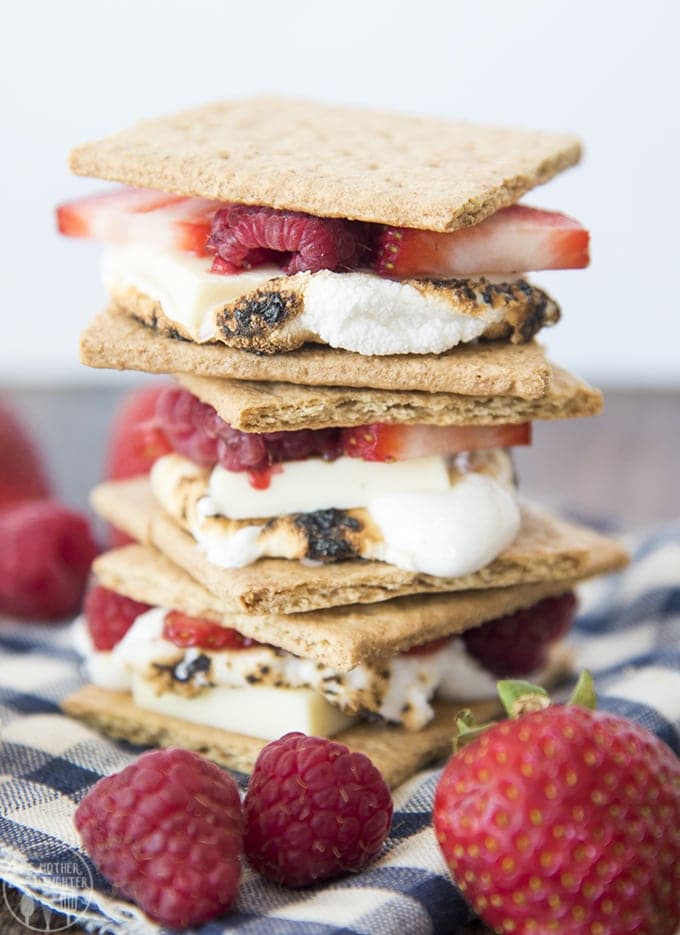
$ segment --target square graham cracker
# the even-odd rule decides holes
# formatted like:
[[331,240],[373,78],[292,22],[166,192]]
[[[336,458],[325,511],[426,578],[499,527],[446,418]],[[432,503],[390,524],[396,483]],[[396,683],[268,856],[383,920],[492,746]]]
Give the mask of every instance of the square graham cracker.
[[516,344],[497,342],[462,345],[442,354],[369,356],[321,345],[307,345],[300,349],[265,356],[213,342],[201,344],[167,336],[118,311],[110,309],[97,315],[83,331],[80,346],[81,363],[94,368],[141,371],[151,373],[180,373],[223,379],[299,384],[309,386],[337,386],[483,396],[511,396],[529,400],[544,397],[550,388],[552,369],[538,343]]
[[[131,545],[102,554],[96,559],[92,569],[103,586],[143,603],[177,610],[190,616],[211,620],[261,642],[269,643],[295,655],[310,659],[346,672],[357,665],[386,658],[418,644],[459,633],[571,589],[578,581],[563,580],[440,594],[406,596],[371,604],[337,607],[290,614],[224,612],[222,601],[158,551],[148,546]],[[582,571],[582,579],[611,570],[612,550],[593,548]]]
[[592,416],[601,411],[603,402],[601,393],[561,368],[553,366],[549,386],[544,396],[529,400],[511,396],[485,396],[351,388],[335,386],[314,387],[284,383],[225,380],[184,374],[176,374],[180,383],[198,398],[212,406],[229,425],[245,432],[258,432],[355,426],[374,423],[452,425],[494,425]]
[[270,97],[218,102],[165,117],[141,121],[129,129],[74,149],[69,162],[75,173],[178,194],[302,211],[315,215],[347,218],[404,227],[448,231],[475,224],[580,160],[580,143],[572,135],[473,125],[468,123]]

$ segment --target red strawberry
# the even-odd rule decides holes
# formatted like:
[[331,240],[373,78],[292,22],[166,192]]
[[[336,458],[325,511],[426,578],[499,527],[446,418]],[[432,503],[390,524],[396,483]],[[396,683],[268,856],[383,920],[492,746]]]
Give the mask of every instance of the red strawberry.
[[65,508],[53,500],[42,499],[22,502],[5,507],[0,514],[0,612],[17,616],[50,619],[64,618],[77,612],[80,607],[91,563],[98,551],[86,517]]
[[148,473],[156,459],[173,450],[156,418],[156,402],[168,386],[167,382],[141,388],[130,393],[124,398],[116,414],[111,428],[108,447],[106,476],[111,479],[121,479]]
[[370,461],[393,461],[440,454],[448,454],[472,450],[530,444],[531,440],[531,424],[484,426],[456,426],[440,427],[432,425],[403,425],[377,423],[342,430],[343,449],[346,455]]
[[22,500],[50,496],[50,488],[42,465],[38,457],[35,446],[27,432],[15,414],[5,405],[0,404],[0,508],[4,505]]
[[125,243],[142,242],[202,255],[207,255],[206,244],[215,211],[224,206],[222,202],[176,195],[147,189],[117,188],[107,192],[66,203],[57,208],[57,221],[59,232],[69,236],[90,238],[112,243]]
[[503,209],[476,225],[448,233],[402,228],[385,227],[378,237],[375,256],[375,269],[380,275],[392,277],[437,277],[444,278],[463,277],[479,274],[507,274],[545,269],[582,268],[589,264],[589,232],[576,221],[563,214],[531,208],[523,205],[514,205]]
[[467,743],[447,764],[436,789],[434,823],[438,841],[455,881],[482,919],[499,932],[526,935],[554,932],[564,935],[624,935],[673,935],[680,922],[680,761],[664,743],[641,727],[622,718],[583,707],[579,702],[592,695],[592,684],[584,677],[570,704],[539,709],[537,691],[523,683],[500,683],[506,697],[515,697],[515,707],[532,712],[495,725]]
[[170,611],[165,618],[163,628],[163,637],[181,648],[195,647],[210,650],[218,650],[227,649],[231,650],[248,648],[253,646],[262,645],[257,641],[243,635],[234,629],[221,626],[215,622],[186,615],[178,611]]
[[285,272],[291,274],[303,271],[317,271],[322,269],[343,270],[352,269],[359,265],[362,249],[360,245],[364,225],[337,218],[322,218],[302,213],[261,206],[233,205],[223,208],[215,216],[208,244],[217,254],[212,272],[233,273],[279,259],[283,261]]
[[448,636],[435,639],[428,642],[415,645],[406,650],[402,651],[401,655],[426,655],[439,650],[452,641],[456,637]]
[[85,598],[83,610],[92,641],[96,649],[102,651],[112,650],[125,635],[132,625],[136,618],[150,609],[150,605],[135,601],[113,590],[97,585],[89,590]]
[[[173,450],[166,437],[156,416],[156,402],[167,387],[166,383],[141,388],[130,393],[124,398],[114,418],[110,433],[106,463],[106,476],[110,479],[122,479],[148,473],[156,459]],[[111,532],[111,543],[113,547],[123,546],[133,541],[128,535],[112,527]]]

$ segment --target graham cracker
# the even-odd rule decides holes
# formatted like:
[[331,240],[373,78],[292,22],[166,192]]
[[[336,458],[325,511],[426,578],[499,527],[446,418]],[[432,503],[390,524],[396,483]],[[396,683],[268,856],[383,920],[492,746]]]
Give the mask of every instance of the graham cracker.
[[204,554],[193,538],[162,512],[155,502],[145,477],[101,484],[92,491],[92,506],[100,516],[144,544],[153,545],[220,599],[224,612],[279,613],[285,614],[345,605],[373,603],[404,595],[458,591],[579,578],[590,565],[594,551],[601,553],[604,566],[612,570],[626,564],[627,554],[617,543],[583,527],[575,525],[529,507],[523,507],[522,527],[516,541],[489,565],[474,573],[454,578],[440,578],[407,571],[379,562],[357,560],[313,567],[284,559],[264,559],[243,568],[226,569],[207,562]]
[[[158,551],[148,546],[130,545],[103,554],[95,560],[93,571],[102,585],[137,601],[176,610],[188,615],[213,621],[259,641],[269,643],[295,655],[314,660],[342,671],[348,671],[356,665],[391,656],[414,645],[462,632],[571,589],[578,580],[553,581],[436,595],[418,595],[395,598],[377,603],[286,614],[264,613],[260,615],[224,611],[222,601]],[[582,571],[582,579],[610,570],[611,554],[606,550],[593,548]]]
[[543,397],[548,389],[552,371],[536,341],[525,344],[511,344],[500,342],[461,345],[443,354],[370,356],[320,345],[310,345],[282,354],[264,356],[214,343],[199,344],[168,336],[152,329],[132,318],[109,309],[94,318],[82,334],[80,348],[81,362],[95,368],[142,371],[152,373],[184,373],[221,379],[260,381],[318,386],[371,387],[377,390],[407,390],[491,397],[496,395],[532,399]]
[[[109,736],[143,746],[180,747],[196,751],[230,769],[250,774],[259,753],[268,741],[199,724],[138,708],[128,692],[110,692],[90,684],[63,699],[61,706],[65,713],[86,723]],[[491,700],[473,703],[434,702],[434,719],[421,730],[411,731],[392,725],[358,723],[337,734],[334,739],[345,744],[352,750],[366,754],[380,771],[390,787],[396,787],[420,769],[451,754],[455,730],[455,717],[462,707],[471,709],[480,723],[500,714],[501,710],[497,701]],[[547,687],[556,684],[572,672],[572,659],[569,651],[559,644],[552,652],[548,668],[540,681]]]
[[301,386],[287,383],[225,380],[177,373],[179,382],[205,403],[210,404],[229,425],[246,432],[256,432],[352,426],[382,422],[403,424],[464,425],[490,425],[583,417],[599,413],[603,405],[602,394],[562,368],[552,365],[550,384],[544,396],[529,400],[511,396],[483,396],[351,388],[335,386]]
[[391,225],[445,231],[466,227],[517,201],[525,192],[579,161],[580,145],[574,136],[498,127],[486,127],[428,117],[417,117],[310,102],[261,97],[246,100],[218,102],[163,118],[147,120],[107,138],[83,145],[74,150],[69,161],[74,172],[137,186],[224,201],[266,205],[331,217],[343,217]]

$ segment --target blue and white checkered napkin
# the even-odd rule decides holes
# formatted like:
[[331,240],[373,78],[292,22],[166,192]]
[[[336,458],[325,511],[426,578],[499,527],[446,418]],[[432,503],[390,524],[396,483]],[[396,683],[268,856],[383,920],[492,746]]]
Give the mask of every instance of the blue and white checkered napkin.
[[[0,750],[0,877],[27,895],[19,908],[28,913],[37,904],[74,909],[82,926],[95,932],[160,933],[133,905],[119,899],[82,854],[72,820],[74,808],[97,778],[126,766],[139,751],[107,740],[59,714],[58,700],[81,683],[66,629],[6,622],[0,625],[0,717],[3,723]],[[437,772],[427,770],[396,791],[393,829],[381,859],[360,875],[300,892],[278,888],[246,870],[236,910],[223,921],[201,927],[201,935],[231,932],[271,935],[310,935],[407,932],[416,935],[433,932],[455,933],[473,917],[448,877],[429,823]],[[629,540],[634,562],[623,574],[584,585],[575,642],[581,663],[596,672],[601,708],[640,721],[680,754],[680,521]],[[78,879],[91,873],[93,886]]]

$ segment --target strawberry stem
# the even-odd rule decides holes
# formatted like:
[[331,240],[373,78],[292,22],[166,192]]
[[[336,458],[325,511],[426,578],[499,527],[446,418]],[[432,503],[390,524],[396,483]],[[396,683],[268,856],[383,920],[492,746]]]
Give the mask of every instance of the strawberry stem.
[[522,680],[503,680],[496,683],[500,699],[509,717],[516,718],[526,714],[546,709],[550,704],[549,694],[541,687]]
[[481,724],[476,723],[473,713],[468,709],[464,709],[457,714],[456,719],[456,734],[454,738],[454,753],[466,745],[475,740],[489,728],[495,722],[489,722]]
[[594,682],[591,673],[585,668],[581,673],[577,683],[567,703],[581,706],[595,711],[597,704],[597,700]]

